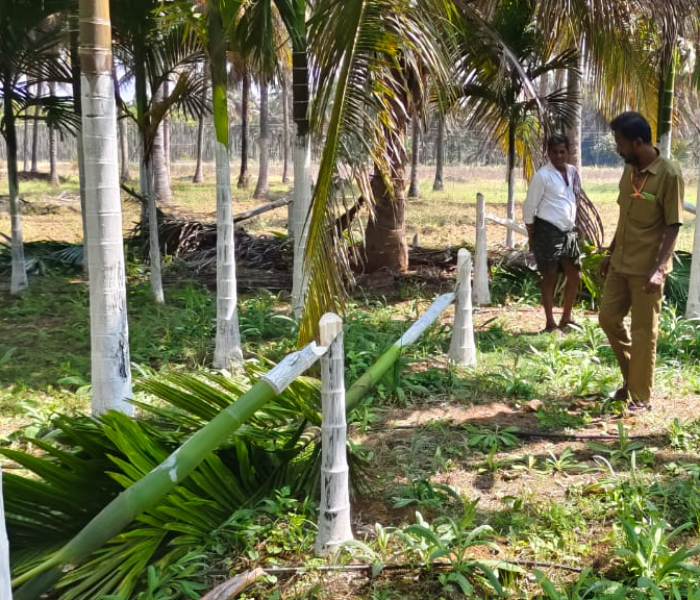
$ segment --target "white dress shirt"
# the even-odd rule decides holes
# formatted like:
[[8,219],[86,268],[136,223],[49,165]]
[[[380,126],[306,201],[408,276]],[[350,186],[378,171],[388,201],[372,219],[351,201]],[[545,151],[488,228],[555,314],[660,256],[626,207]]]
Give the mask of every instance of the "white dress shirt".
[[527,191],[526,199],[523,205],[523,219],[526,224],[533,224],[535,217],[548,221],[563,231],[569,231],[575,228],[577,201],[577,188],[580,184],[575,166],[566,164],[568,184],[565,180],[563,174],[554,167],[551,162],[547,162],[533,177]]

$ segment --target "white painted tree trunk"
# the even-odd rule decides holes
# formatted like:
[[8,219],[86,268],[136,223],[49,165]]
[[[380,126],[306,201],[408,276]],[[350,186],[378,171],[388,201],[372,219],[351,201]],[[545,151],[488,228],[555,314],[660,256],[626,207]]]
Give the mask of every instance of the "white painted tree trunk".
[[82,129],[85,163],[85,180],[90,270],[90,310],[92,378],[92,413],[98,415],[113,409],[132,415],[135,407],[125,400],[132,398],[124,263],[115,96],[113,85],[109,2],[81,0],[80,27],[80,45],[82,91]]
[[670,160],[671,156],[671,140],[672,142],[671,130],[661,135],[659,142],[659,148],[661,156]]
[[[691,261],[690,278],[685,317],[688,318],[700,318],[700,224],[696,214],[692,257]],[[697,187],[696,204],[700,202],[700,180],[699,178]]]
[[0,464],[0,600],[12,600],[10,563],[9,544],[6,531],[2,488],[2,469]]
[[526,236],[527,232],[526,227],[522,224],[518,222],[513,219],[506,219],[492,215],[487,214],[485,218],[489,221],[491,221],[509,229],[516,233]]
[[294,315],[297,319],[301,317],[303,311],[308,283],[308,271],[304,264],[306,245],[308,236],[311,201],[311,150],[310,135],[296,135],[294,142],[294,184],[292,213],[293,217],[294,258],[293,269],[292,309]]
[[455,295],[455,316],[452,337],[448,357],[450,361],[463,366],[473,366],[477,364],[476,349],[473,329],[471,287],[472,261],[470,252],[463,248],[458,251],[458,274]]
[[215,139],[215,155],[217,202],[217,310],[215,348],[213,364],[215,368],[228,369],[241,365],[243,361],[237,311],[237,289],[233,216],[231,194],[229,155],[226,146]]
[[477,192],[476,231],[475,258],[474,289],[473,299],[476,304],[483,305],[487,305],[491,303],[489,284],[486,226],[485,201],[483,194]]
[[342,327],[342,320],[337,314],[327,313],[321,319],[319,325],[321,346],[328,346],[328,352],[321,358],[322,441],[321,492],[319,512],[319,528],[315,548],[316,554],[325,554],[334,551],[340,544],[353,539],[350,518],[349,476],[346,445],[347,435],[344,371],[344,353]]

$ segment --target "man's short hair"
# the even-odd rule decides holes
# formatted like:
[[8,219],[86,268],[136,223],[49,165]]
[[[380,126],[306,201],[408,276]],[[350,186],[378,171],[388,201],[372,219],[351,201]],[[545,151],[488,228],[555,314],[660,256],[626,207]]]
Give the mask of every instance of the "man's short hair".
[[568,151],[570,147],[569,140],[567,136],[562,134],[554,134],[548,138],[547,145],[547,149],[548,151],[552,150],[555,146],[561,145],[565,145]]
[[632,141],[639,139],[644,143],[651,144],[652,136],[650,124],[642,115],[636,112],[629,111],[622,113],[613,119],[610,124],[612,131],[619,134],[627,140]]

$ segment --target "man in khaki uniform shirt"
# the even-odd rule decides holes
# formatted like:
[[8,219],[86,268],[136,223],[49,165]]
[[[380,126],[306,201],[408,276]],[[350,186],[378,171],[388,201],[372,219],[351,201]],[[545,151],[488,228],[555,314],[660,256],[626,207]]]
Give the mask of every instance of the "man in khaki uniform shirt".
[[[598,321],[608,337],[621,369],[625,384],[615,393],[615,398],[627,400],[630,410],[649,409],[652,395],[659,318],[665,275],[672,270],[672,255],[682,220],[684,186],[680,168],[674,163],[660,156],[658,150],[651,144],[651,129],[648,122],[639,113],[625,112],[611,122],[619,154],[624,158],[626,164],[619,186],[620,215],[617,229],[607,256],[601,266],[601,272],[606,278]],[[629,330],[622,321],[631,309],[631,326]]]

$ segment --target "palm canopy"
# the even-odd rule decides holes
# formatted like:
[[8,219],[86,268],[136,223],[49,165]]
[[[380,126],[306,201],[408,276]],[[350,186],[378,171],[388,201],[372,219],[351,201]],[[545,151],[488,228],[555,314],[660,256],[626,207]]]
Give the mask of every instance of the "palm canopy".
[[312,113],[312,122],[317,133],[325,129],[326,139],[313,196],[306,264],[310,274],[310,286],[301,328],[301,339],[313,338],[316,324],[322,313],[337,308],[343,297],[345,276],[350,270],[342,239],[333,236],[332,223],[343,206],[344,193],[356,191],[372,203],[371,174],[374,168],[383,179],[390,180],[394,162],[404,157],[403,136],[396,134],[405,128],[412,92],[420,95],[424,73],[446,90],[451,60],[454,56],[448,19],[449,3],[433,0],[416,0],[409,2],[394,0],[352,0],[345,2],[322,0],[316,4],[309,32],[314,55],[318,68],[318,90]]
[[[114,33],[114,53],[127,71],[125,81],[139,77],[139,72],[142,68],[150,92],[139,116],[139,126],[145,134],[146,153],[149,157],[158,126],[171,110],[177,109],[194,118],[198,118],[208,110],[202,91],[207,84],[206,75],[195,67],[204,58],[204,52],[199,36],[185,21],[182,13],[175,10],[177,3],[157,0],[120,0],[112,3],[112,21]],[[165,82],[174,82],[167,95],[161,98],[157,93]]]
[[[471,127],[486,134],[489,140],[495,140],[502,145],[504,152],[516,150],[522,158],[524,177],[530,178],[541,152],[543,135],[552,130],[561,129],[573,119],[575,108],[580,99],[573,97],[564,89],[557,89],[542,97],[535,93],[531,83],[535,79],[560,70],[577,70],[579,59],[577,49],[559,49],[552,37],[543,30],[537,20],[536,7],[534,0],[510,0],[498,4],[489,17],[489,26],[503,42],[498,44],[487,38],[474,35],[475,14],[461,13],[457,26],[461,58],[456,67],[456,95]],[[506,52],[510,53],[511,60],[507,60]],[[510,147],[515,141],[515,148]]]
[[[0,98],[13,103],[15,117],[22,118],[29,114],[29,108],[40,107],[43,117],[51,126],[61,129],[75,130],[79,125],[78,118],[72,113],[72,99],[66,96],[40,97],[31,92],[31,85],[39,81],[70,82],[70,69],[64,57],[55,50],[63,34],[63,25],[60,19],[53,17],[74,7],[74,0],[47,0],[40,2],[29,0],[0,0]],[[3,119],[0,123],[0,132],[5,136],[7,124]]]

